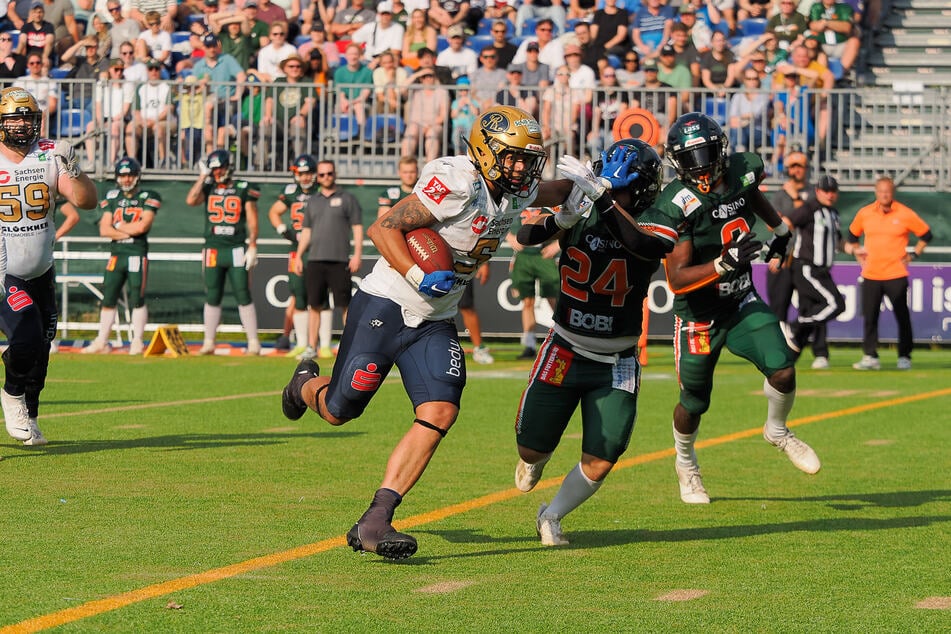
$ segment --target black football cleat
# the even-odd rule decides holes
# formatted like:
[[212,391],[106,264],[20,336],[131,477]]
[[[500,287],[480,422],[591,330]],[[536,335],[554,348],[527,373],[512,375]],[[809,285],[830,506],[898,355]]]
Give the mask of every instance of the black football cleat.
[[[364,527],[362,531],[359,521],[347,532],[347,543],[354,551],[373,552],[387,559],[394,560],[406,559],[416,553],[418,547],[416,539],[410,535],[398,532],[389,523],[377,531]],[[376,539],[367,533],[378,533]]]
[[282,410],[285,417],[291,420],[299,420],[308,409],[308,407],[301,397],[301,391],[304,384],[312,378],[319,376],[319,367],[317,363],[310,359],[299,362],[290,381],[284,389],[282,395]]

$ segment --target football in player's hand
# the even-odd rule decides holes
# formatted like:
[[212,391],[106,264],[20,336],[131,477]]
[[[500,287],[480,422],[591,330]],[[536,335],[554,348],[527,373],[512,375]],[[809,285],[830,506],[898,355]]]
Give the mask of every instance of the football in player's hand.
[[416,263],[424,273],[431,273],[435,271],[453,271],[453,257],[452,250],[443,238],[435,231],[424,226],[406,233],[406,242],[410,253]]

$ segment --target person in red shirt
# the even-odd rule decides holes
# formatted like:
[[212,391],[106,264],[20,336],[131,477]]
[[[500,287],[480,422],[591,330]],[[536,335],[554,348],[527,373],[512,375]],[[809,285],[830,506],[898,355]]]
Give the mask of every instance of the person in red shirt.
[[[891,178],[883,177],[876,180],[875,191],[876,201],[860,209],[851,224],[846,239],[845,252],[855,256],[862,268],[861,300],[864,324],[862,360],[852,365],[857,370],[877,370],[881,367],[877,352],[878,342],[878,322],[882,298],[887,297],[892,305],[898,326],[898,352],[897,369],[911,370],[911,353],[913,345],[912,325],[907,302],[907,293],[909,285],[907,264],[921,256],[932,236],[929,226],[909,207],[894,200],[895,184]],[[913,251],[908,254],[907,249],[911,232],[919,238]],[[859,245],[859,238],[864,234],[864,244]]]

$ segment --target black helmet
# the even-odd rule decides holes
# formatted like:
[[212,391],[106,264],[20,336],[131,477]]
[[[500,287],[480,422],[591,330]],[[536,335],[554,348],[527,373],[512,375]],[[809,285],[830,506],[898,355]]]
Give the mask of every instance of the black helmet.
[[[127,193],[135,190],[138,185],[141,174],[141,165],[134,157],[125,156],[118,161],[115,168],[115,176],[117,183],[122,191]],[[134,177],[131,185],[125,186],[118,182],[119,176],[130,175]]]
[[728,139],[719,124],[709,116],[696,112],[683,115],[676,120],[669,130],[666,147],[666,155],[680,178],[694,184],[701,193],[709,193],[725,171],[728,145]]
[[214,174],[214,170],[220,168],[225,168],[227,173],[220,179],[216,179],[218,183],[226,183],[231,180],[232,172],[233,172],[230,152],[223,149],[213,151],[208,157],[207,162],[207,167],[212,170],[212,174]]
[[295,159],[290,167],[290,171],[294,174],[295,180],[302,189],[306,192],[312,187],[316,179],[317,163],[316,159],[310,154],[302,154]]
[[619,152],[623,152],[626,159],[631,153],[635,155],[633,161],[629,164],[628,174],[637,176],[627,187],[631,200],[629,204],[631,208],[624,207],[629,213],[636,214],[644,210],[652,204],[661,190],[662,180],[662,166],[660,157],[654,149],[647,143],[639,139],[627,138],[616,142],[603,152],[601,158],[594,163],[593,168],[595,174],[600,176],[605,159],[614,155]]

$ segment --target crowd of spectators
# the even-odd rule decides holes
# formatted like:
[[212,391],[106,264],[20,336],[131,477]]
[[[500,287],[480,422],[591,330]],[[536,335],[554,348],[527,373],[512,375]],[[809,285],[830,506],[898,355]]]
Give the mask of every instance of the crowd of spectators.
[[[0,25],[0,81],[29,87],[56,126],[58,108],[80,106],[89,113],[88,130],[108,139],[86,139],[87,161],[99,151],[113,159],[155,139],[153,167],[192,161],[224,144],[248,143],[256,125],[296,155],[318,126],[320,96],[333,81],[331,112],[353,118],[358,130],[372,114],[397,115],[406,127],[401,150],[427,158],[460,148],[455,138],[469,129],[478,112],[496,103],[516,104],[537,116],[554,151],[593,156],[611,141],[610,126],[626,108],[648,109],[662,128],[681,113],[697,109],[716,116],[729,131],[736,149],[756,150],[770,138],[781,158],[793,133],[810,145],[825,138],[830,125],[828,89],[854,77],[863,8],[862,0],[378,0],[73,0],[11,0]],[[96,89],[82,90],[82,104],[54,81],[63,77],[95,81]],[[166,154],[162,138],[178,148]]]

